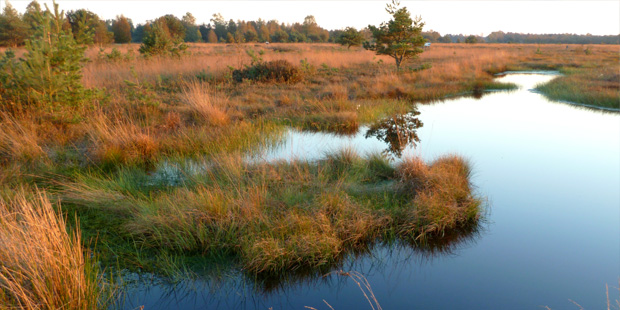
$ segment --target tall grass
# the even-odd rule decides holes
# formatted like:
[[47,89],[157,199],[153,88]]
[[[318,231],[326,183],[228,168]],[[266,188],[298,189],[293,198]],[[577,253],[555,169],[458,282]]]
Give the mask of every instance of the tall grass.
[[0,113],[0,160],[5,159],[13,161],[33,161],[45,157],[46,154],[42,146],[43,144],[37,132],[37,126],[33,123],[31,119],[20,120],[6,113]]
[[230,120],[229,115],[225,112],[228,107],[227,99],[219,96],[207,85],[194,80],[195,81],[188,82],[182,93],[182,97],[184,101],[198,117],[199,120],[213,126],[222,126],[227,124]]
[[35,192],[31,196],[22,191],[9,200],[0,199],[0,308],[39,309],[82,309],[86,310],[102,308],[106,295],[106,289],[102,276],[91,254],[84,253],[79,228],[67,233],[64,217],[56,212],[44,192]]
[[412,202],[416,208],[405,211],[404,217],[408,219],[402,224],[400,233],[409,235],[414,233],[417,239],[424,239],[430,234],[441,234],[448,229],[464,225],[475,221],[479,218],[481,201],[473,196],[469,178],[471,169],[469,163],[461,157],[454,155],[447,155],[438,158],[428,166],[420,158],[408,158],[401,163],[397,171],[403,190],[410,192],[414,197]]

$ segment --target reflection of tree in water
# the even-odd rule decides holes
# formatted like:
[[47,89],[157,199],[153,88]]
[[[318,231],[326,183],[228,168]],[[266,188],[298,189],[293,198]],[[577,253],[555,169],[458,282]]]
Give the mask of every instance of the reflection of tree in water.
[[423,126],[423,123],[416,117],[421,113],[415,109],[409,113],[396,115],[384,119],[370,126],[365,135],[366,138],[375,137],[379,140],[386,142],[388,148],[383,152],[398,157],[402,156],[402,151],[410,144],[415,147],[416,143],[420,141],[416,131],[419,128]]

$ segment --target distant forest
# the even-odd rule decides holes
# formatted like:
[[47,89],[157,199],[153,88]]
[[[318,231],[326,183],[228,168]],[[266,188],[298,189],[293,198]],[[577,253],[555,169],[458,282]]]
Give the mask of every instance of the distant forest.
[[[102,45],[116,43],[142,42],[145,35],[155,24],[164,29],[169,35],[185,42],[228,43],[261,42],[307,42],[312,43],[339,42],[344,30],[328,30],[320,27],[312,14],[308,16],[300,23],[286,24],[273,20],[267,21],[260,19],[256,21],[227,20],[220,14],[214,14],[209,23],[197,24],[194,16],[189,12],[181,18],[171,15],[166,15],[142,24],[135,24],[128,18],[121,15],[112,20],[102,20],[96,13],[83,9],[66,12],[67,21],[63,28],[70,30],[78,43]],[[429,42],[452,43],[532,43],[574,44],[620,44],[620,35],[599,36],[595,35],[557,34],[529,34],[494,32],[485,37],[459,34],[455,35],[450,34],[442,35],[434,30],[422,33]],[[37,26],[37,14],[44,14],[38,1],[33,1],[28,5],[25,14],[20,14],[7,1],[0,17],[0,46],[16,47],[25,44],[25,40],[33,34]],[[372,37],[367,28],[360,31],[368,41]],[[93,37],[85,42],[80,39]],[[94,36],[85,35],[93,32]]]
[[423,33],[424,37],[430,42],[447,43],[514,43],[537,44],[620,44],[620,35],[607,35],[603,36],[587,34],[588,35],[566,34],[527,34],[499,31],[493,32],[486,37],[460,34],[456,35],[451,34],[447,34],[442,37],[440,33],[433,31]]

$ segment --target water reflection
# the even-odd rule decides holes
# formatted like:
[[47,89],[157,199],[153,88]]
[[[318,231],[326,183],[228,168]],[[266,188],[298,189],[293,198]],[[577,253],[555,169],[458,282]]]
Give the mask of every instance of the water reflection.
[[[359,251],[345,255],[337,263],[322,269],[293,270],[282,274],[254,276],[234,268],[227,268],[217,273],[190,280],[183,280],[172,283],[151,275],[141,275],[132,274],[125,278],[123,297],[112,308],[119,309],[135,309],[142,306],[146,309],[255,309],[282,308],[304,308],[293,305],[299,303],[297,298],[313,291],[312,300],[331,299],[346,291],[351,291],[354,298],[363,305],[365,301],[357,291],[357,285],[337,271],[356,271],[367,277],[379,274],[391,274],[397,278],[412,268],[419,269],[442,257],[456,255],[463,249],[474,245],[484,230],[480,222],[476,222],[456,230],[448,231],[443,235],[427,239],[423,244],[412,240],[394,239],[388,242],[377,242]],[[319,306],[309,302],[307,306]],[[403,272],[393,272],[398,269]]]
[[365,138],[374,137],[385,143],[387,147],[383,152],[386,155],[391,155],[397,157],[401,157],[404,149],[411,145],[411,146],[415,147],[420,140],[417,134],[417,129],[421,128],[424,124],[417,117],[421,113],[414,107],[413,111],[407,114],[401,114],[386,118],[371,125],[365,134]]

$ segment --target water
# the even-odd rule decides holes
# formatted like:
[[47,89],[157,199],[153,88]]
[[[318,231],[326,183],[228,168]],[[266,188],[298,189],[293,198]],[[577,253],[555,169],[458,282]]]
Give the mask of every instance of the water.
[[[555,77],[548,74],[511,74],[499,79],[522,86],[518,91],[492,93],[479,98],[461,98],[419,107],[419,119],[425,124],[416,131],[420,141],[416,147],[408,146],[401,151],[405,157],[415,155],[430,160],[446,153],[457,153],[470,159],[474,166],[473,182],[479,193],[489,198],[490,214],[483,230],[452,243],[441,251],[429,252],[407,246],[378,246],[369,253],[343,262],[342,270],[359,270],[368,280],[383,309],[538,309],[543,306],[559,309],[579,309],[569,299],[588,309],[602,309],[606,307],[605,284],[609,284],[612,302],[619,298],[617,289],[620,272],[620,115],[549,101],[530,89]],[[372,309],[359,288],[350,278],[334,274],[324,277],[303,277],[288,279],[275,285],[253,280],[232,270],[222,281],[183,282],[177,287],[157,284],[130,289],[124,308],[131,309],[144,304],[147,309],[302,309],[306,306],[329,310],[323,299],[336,309]],[[291,131],[280,146],[262,154],[261,160],[301,158],[315,159],[343,147],[351,147],[363,154],[388,150],[387,144],[375,137],[365,138],[368,127],[363,127],[358,134],[350,137]]]

